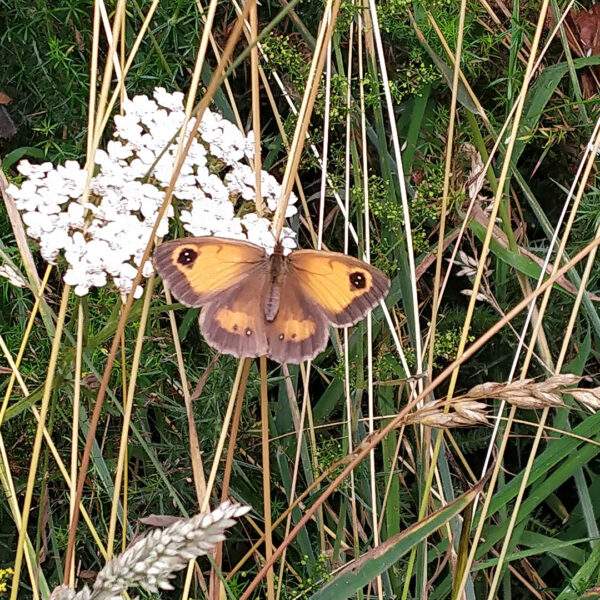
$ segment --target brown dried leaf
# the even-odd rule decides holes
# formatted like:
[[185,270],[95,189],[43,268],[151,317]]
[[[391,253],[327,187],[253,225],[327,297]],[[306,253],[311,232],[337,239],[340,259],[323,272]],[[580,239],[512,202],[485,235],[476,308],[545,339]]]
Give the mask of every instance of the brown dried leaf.
[[4,106],[0,104],[0,137],[7,139],[12,137],[16,134],[17,130],[11,117],[7,110]]
[[471,166],[470,172],[467,179],[466,185],[469,197],[472,200],[477,197],[484,185],[486,174],[484,168],[484,164],[480,155],[476,148],[472,144],[464,143],[462,148],[466,155],[470,158]]
[[573,14],[573,19],[578,30],[579,38],[579,42],[586,56],[595,55],[600,55],[600,3],[585,11],[580,11]]

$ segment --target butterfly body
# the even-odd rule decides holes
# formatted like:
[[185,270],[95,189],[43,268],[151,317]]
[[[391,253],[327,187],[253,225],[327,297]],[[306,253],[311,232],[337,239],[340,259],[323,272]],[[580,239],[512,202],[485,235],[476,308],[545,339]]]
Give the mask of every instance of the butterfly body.
[[269,256],[263,248],[247,242],[208,236],[171,241],[161,244],[157,249],[154,260],[157,271],[169,285],[174,296],[183,304],[203,307],[200,319],[201,330],[209,344],[221,351],[239,357],[253,357],[265,355],[281,363],[297,363],[317,355],[327,345],[329,324],[339,327],[353,324],[359,320],[385,296],[389,288],[389,281],[383,273],[360,260],[338,253],[307,250],[298,250],[285,257],[280,243]]
[[275,319],[279,310],[281,295],[281,287],[284,283],[287,271],[287,265],[282,246],[278,243],[275,248],[273,253],[269,258],[269,264],[270,278],[264,296],[264,313],[265,319],[269,322],[273,322]]

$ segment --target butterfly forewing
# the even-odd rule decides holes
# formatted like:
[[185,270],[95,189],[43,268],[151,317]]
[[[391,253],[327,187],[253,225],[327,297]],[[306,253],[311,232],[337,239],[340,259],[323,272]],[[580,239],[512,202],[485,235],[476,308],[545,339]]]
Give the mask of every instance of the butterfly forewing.
[[338,327],[352,325],[360,320],[386,296],[390,286],[389,279],[379,270],[361,260],[340,253],[302,250],[291,253],[289,261],[292,267],[288,276],[298,282],[298,286],[305,296],[311,299],[314,304],[323,311],[328,321]]
[[260,247],[247,242],[207,236],[208,237],[187,238],[163,243],[157,248],[154,259],[156,270],[168,284],[175,298],[187,306],[201,306],[219,297],[223,292],[232,288],[257,272],[268,268],[268,259],[264,250]]

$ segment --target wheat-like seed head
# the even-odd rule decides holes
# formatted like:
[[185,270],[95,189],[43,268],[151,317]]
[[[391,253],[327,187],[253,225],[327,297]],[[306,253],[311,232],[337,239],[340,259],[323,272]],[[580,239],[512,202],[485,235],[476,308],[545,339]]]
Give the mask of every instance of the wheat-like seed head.
[[568,388],[581,380],[580,376],[569,374],[559,374],[542,381],[537,382],[533,379],[518,380],[506,383],[488,382],[471,388],[463,397],[472,399],[493,398],[501,399],[520,408],[531,409],[554,408],[564,406],[562,394],[571,394],[573,390]]
[[248,512],[251,507],[229,502],[225,502],[210,513],[200,514],[188,519],[182,519],[163,529],[155,529],[134,543],[120,555],[109,561],[99,573],[91,591],[87,586],[77,593],[66,586],[60,586],[53,591],[50,600],[119,600],[122,594],[128,587],[138,586],[155,593],[162,589],[173,589],[169,580],[191,560],[211,552],[219,541],[223,541],[225,530],[234,524],[235,520]]
[[478,401],[461,398],[455,398],[449,403],[444,400],[435,401],[427,405],[411,414],[408,420],[409,423],[419,423],[426,426],[438,428],[450,428],[483,425],[489,424],[486,413],[487,409],[486,405]]

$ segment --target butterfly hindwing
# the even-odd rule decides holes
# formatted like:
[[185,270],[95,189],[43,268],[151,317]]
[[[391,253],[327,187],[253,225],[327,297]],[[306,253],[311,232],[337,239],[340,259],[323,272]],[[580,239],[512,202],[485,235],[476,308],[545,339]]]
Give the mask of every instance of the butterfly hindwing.
[[163,243],[157,248],[154,259],[156,270],[169,285],[171,292],[180,302],[188,306],[201,306],[217,298],[223,293],[257,272],[268,268],[268,259],[263,248],[248,242],[208,236],[205,237],[187,238]]
[[305,250],[300,250],[292,253],[289,258],[292,268],[288,274],[288,279],[293,277],[301,291],[324,312],[328,321],[338,327],[352,325],[360,320],[386,296],[390,286],[389,279],[379,270],[364,261],[340,253]]
[[304,294],[296,280],[288,276],[282,286],[279,309],[276,317],[273,322],[267,323],[266,327],[269,350],[268,356],[275,361],[282,363],[292,363],[296,364],[315,356],[326,347],[328,339],[328,323],[323,311]]
[[230,354],[237,357],[256,357],[268,354],[268,345],[266,331],[266,324],[263,314],[263,304],[261,300],[264,292],[267,274],[263,272],[224,292],[218,298],[204,306],[200,318],[200,328],[207,342],[222,353]]

